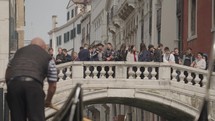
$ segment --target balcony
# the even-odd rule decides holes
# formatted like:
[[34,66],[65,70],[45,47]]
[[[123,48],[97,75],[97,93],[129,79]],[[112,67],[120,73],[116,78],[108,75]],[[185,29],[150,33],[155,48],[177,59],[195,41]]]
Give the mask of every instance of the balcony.
[[116,26],[115,28],[114,24],[110,23],[109,26],[109,31],[113,34],[117,33],[116,32]]
[[118,5],[113,5],[111,9],[110,17],[112,21],[114,26],[118,28],[120,27],[121,20],[120,19],[118,15],[118,8],[119,10]]
[[124,0],[124,1],[121,5],[121,6],[118,11],[118,15],[122,20],[126,20],[128,17],[134,10],[136,6],[135,1],[133,0]]

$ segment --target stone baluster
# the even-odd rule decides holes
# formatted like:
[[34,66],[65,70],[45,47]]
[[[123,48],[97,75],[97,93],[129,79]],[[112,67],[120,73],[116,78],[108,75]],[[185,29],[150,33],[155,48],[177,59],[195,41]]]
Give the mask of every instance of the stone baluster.
[[203,75],[202,86],[202,87],[206,87],[207,81],[208,81],[207,76],[208,75]]
[[98,79],[97,73],[98,74],[97,66],[95,65],[94,64],[93,77],[94,79]]
[[105,66],[102,65],[101,67],[100,76],[101,79],[105,79],[106,78],[105,73],[106,73],[105,70]]
[[191,76],[191,72],[187,71],[188,73],[187,79],[188,83],[186,83],[192,85],[193,84],[192,81],[193,77]]
[[136,77],[137,75],[136,79],[141,79],[140,75],[141,75],[140,67],[141,68],[140,66],[137,66]]
[[67,69],[66,73],[65,73],[67,77],[66,76],[66,80],[71,79],[70,74],[71,76],[70,66],[68,66]]
[[64,68],[60,68],[59,71],[58,78],[59,76],[59,81],[62,81],[64,76],[63,72]]
[[195,85],[196,86],[200,87],[200,83],[201,79],[199,78],[199,74],[196,73],[196,75],[194,79]]
[[185,83],[184,80],[185,77],[183,69],[182,71],[181,69],[179,77],[180,79],[180,83]]
[[113,73],[114,73],[112,69],[113,66],[109,66],[109,72],[108,70],[109,78],[110,79],[114,78],[113,77]]
[[176,70],[177,69],[173,68],[172,77],[172,81],[177,81],[177,75]]
[[144,80],[148,80],[149,79],[148,75],[149,77],[148,67],[145,67],[145,71],[143,72],[144,76]]
[[90,72],[91,74],[90,67],[91,66],[86,66],[86,72],[85,70],[86,78],[86,79],[93,78],[91,77],[90,76]]
[[130,70],[128,70],[129,78],[130,79],[134,79],[135,72],[133,71],[133,67],[131,66],[127,68]]
[[152,71],[151,74],[152,78],[150,79],[155,80],[156,80],[156,77],[155,77],[157,73],[156,74],[155,68],[157,67],[152,67]]

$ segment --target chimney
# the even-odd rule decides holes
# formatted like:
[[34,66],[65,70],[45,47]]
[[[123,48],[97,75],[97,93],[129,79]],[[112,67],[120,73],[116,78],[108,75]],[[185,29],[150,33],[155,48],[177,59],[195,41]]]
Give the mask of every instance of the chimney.
[[55,29],[56,27],[57,21],[56,20],[57,16],[55,15],[53,15],[52,18],[52,29]]

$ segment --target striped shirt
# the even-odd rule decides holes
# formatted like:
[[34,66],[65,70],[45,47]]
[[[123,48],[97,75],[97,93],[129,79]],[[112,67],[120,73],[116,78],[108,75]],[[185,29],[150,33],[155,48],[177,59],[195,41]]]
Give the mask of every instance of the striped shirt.
[[58,77],[57,70],[55,63],[53,59],[52,58],[49,62],[48,68],[48,72],[47,77],[48,82],[57,82]]

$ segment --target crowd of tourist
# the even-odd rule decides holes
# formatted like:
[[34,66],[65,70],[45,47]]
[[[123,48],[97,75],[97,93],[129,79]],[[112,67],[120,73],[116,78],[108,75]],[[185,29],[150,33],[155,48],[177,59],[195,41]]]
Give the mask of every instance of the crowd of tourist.
[[85,44],[83,45],[85,46],[81,47],[79,52],[74,52],[74,51],[69,54],[68,53],[66,49],[59,48],[56,57],[53,56],[53,49],[49,47],[49,53],[55,61],[57,65],[58,64],[59,64],[72,61],[115,61],[142,62],[155,62],[174,63],[192,67],[206,70],[207,68],[207,55],[200,52],[195,56],[194,55],[191,48],[187,48],[186,52],[179,52],[179,48],[173,48],[175,49],[171,51],[168,47],[164,47],[163,44],[158,44],[158,47],[154,47],[154,45],[148,45],[148,49],[144,43],[140,43],[140,50],[138,51],[134,45],[126,46],[126,44],[122,44],[119,50],[114,50],[112,44],[108,43],[104,45],[100,43],[99,44],[92,46],[87,45],[89,44]]

